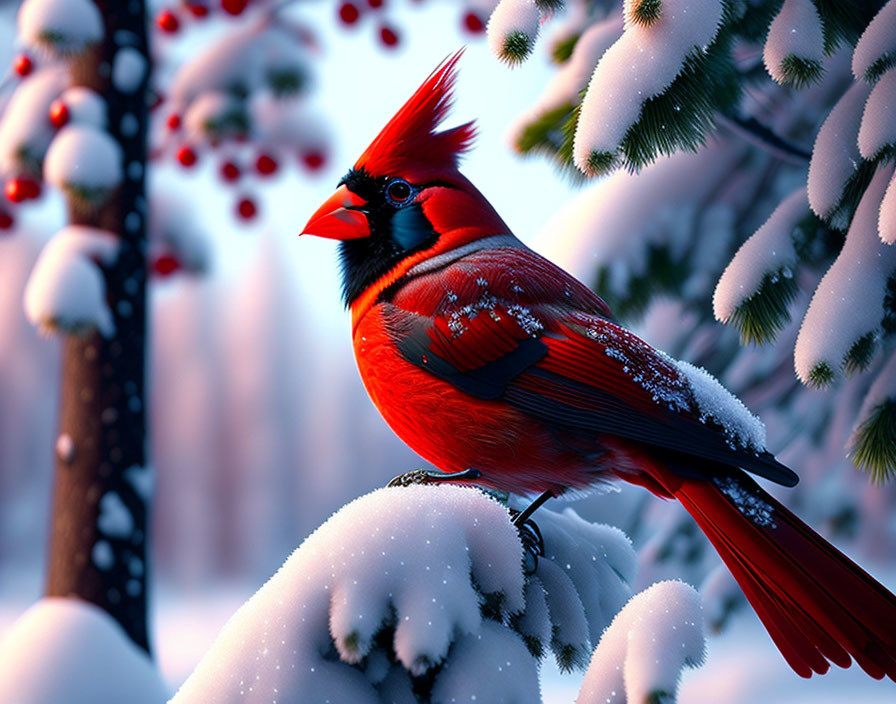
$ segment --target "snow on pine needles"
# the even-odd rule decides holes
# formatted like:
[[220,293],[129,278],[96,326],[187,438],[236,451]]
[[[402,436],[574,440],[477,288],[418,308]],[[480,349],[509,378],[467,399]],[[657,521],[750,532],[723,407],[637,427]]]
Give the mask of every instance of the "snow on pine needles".
[[[317,530],[288,559],[281,569],[232,617],[198,667],[172,700],[172,704],[247,702],[373,702],[460,702],[539,702],[538,661],[551,650],[562,669],[585,666],[593,644],[630,597],[636,562],[630,541],[617,529],[589,524],[568,509],[562,513],[540,510],[536,515],[546,548],[534,574],[524,575],[522,545],[505,507],[477,489],[445,485],[380,488],[348,504]],[[674,691],[669,673],[674,665],[638,661],[643,681]],[[659,628],[670,627],[663,644],[685,634],[686,625],[658,616],[649,622]],[[690,646],[686,657],[696,659]]]

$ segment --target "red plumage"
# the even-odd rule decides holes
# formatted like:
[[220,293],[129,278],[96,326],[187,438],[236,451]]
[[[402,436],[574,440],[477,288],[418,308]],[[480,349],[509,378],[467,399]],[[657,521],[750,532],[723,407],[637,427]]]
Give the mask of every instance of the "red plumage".
[[678,499],[704,531],[734,575],[787,661],[802,676],[826,672],[830,662],[847,667],[853,657],[871,676],[896,678],[896,598],[759,487],[743,470],[792,486],[797,477],[754,440],[704,416],[689,378],[676,363],[612,321],[605,303],[584,285],[519,242],[483,196],[456,169],[458,154],[470,144],[472,125],[436,132],[449,107],[457,54],[431,76],[374,141],[344,180],[340,190],[314,215],[304,231],[344,239],[342,252],[357,362],[368,393],[394,431],[417,452],[445,472],[479,469],[483,485],[524,494],[549,491],[556,495],[620,479],[643,486],[659,496]]

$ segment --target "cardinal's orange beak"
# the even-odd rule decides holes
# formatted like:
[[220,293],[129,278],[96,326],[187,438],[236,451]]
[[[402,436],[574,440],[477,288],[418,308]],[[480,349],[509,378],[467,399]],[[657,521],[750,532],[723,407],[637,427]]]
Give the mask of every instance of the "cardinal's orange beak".
[[352,192],[344,185],[339,187],[331,197],[325,201],[311,217],[300,235],[312,235],[328,238],[342,240],[361,238],[370,236],[369,222],[363,209],[367,202]]

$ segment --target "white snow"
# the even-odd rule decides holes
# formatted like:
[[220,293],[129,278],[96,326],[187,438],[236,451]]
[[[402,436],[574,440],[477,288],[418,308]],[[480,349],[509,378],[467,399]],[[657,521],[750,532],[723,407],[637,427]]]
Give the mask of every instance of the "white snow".
[[28,167],[32,170],[41,162],[54,133],[48,116],[51,104],[67,86],[70,80],[67,71],[53,66],[38,70],[17,86],[3,112],[0,121],[0,172],[17,173]]
[[0,642],[0,701],[10,704],[95,704],[106,702],[126,702],[130,704],[161,704],[167,700],[168,692],[159,673],[148,656],[129,639],[115,620],[96,606],[73,598],[44,598],[27,610],[4,634]]
[[[489,48],[500,59],[513,63],[518,62],[531,51],[536,40],[541,19],[541,13],[534,0],[501,0],[492,13],[487,25],[487,37]],[[508,52],[508,41],[512,43],[525,43],[528,48],[522,52],[517,48]]]
[[763,59],[767,70],[773,79],[782,84],[787,80],[782,68],[782,63],[788,56],[820,64],[824,58],[824,40],[821,19],[812,0],[786,0],[771,24],[764,46]]
[[633,597],[612,622],[595,650],[576,704],[617,704],[658,701],[674,701],[682,668],[699,666],[704,659],[705,644],[702,609],[699,594],[691,587],[677,580],[657,583]]
[[197,140],[202,140],[207,138],[214,132],[213,127],[229,115],[240,112],[246,109],[239,99],[228,93],[220,91],[208,91],[202,93],[192,101],[183,118],[183,124],[188,137]]
[[197,217],[197,212],[192,202],[173,189],[162,188],[159,184],[153,183],[150,195],[152,204],[148,225],[148,232],[151,257],[166,254],[174,255],[186,271],[201,272],[208,270],[211,263],[211,250],[206,232]]
[[845,186],[862,161],[857,140],[865,104],[872,88],[864,82],[856,82],[841,97],[825,119],[816,136],[808,173],[808,198],[813,211],[820,217],[827,218],[832,215],[840,200]]
[[858,144],[861,155],[867,159],[874,159],[887,147],[893,148],[896,143],[896,120],[892,119],[896,111],[896,69],[891,69],[885,73],[872,89],[866,103],[858,136]]
[[896,241],[896,175],[891,180],[882,199],[879,212],[878,225],[878,232],[881,240],[888,245],[893,245]]
[[25,0],[20,7],[17,19],[20,37],[28,45],[39,47],[56,55],[66,55],[80,52],[103,39],[103,20],[97,6],[89,0]]
[[295,151],[328,150],[328,130],[326,122],[315,114],[308,108],[307,101],[293,98],[283,99],[264,92],[252,96],[249,105],[253,135],[258,144],[274,149],[281,149]]
[[[461,655],[450,643],[464,634],[487,639],[486,647],[494,647],[496,640],[483,627],[479,607],[483,594],[500,593],[508,613],[523,609],[522,546],[504,508],[477,490],[451,486],[415,487],[380,489],[345,506],[314,533],[297,549],[273,578],[234,615],[202,662],[171,702],[268,702],[281,696],[286,702],[300,695],[304,701],[377,701],[372,686],[361,670],[350,666],[377,649],[371,639],[390,618],[396,623],[392,647],[403,668],[422,673],[432,664]],[[335,644],[338,660],[322,657]]]
[[622,30],[622,17],[614,16],[604,21],[596,23],[586,29],[576,43],[570,58],[557,69],[534,104],[515,119],[509,130],[510,142],[515,142],[527,125],[538,120],[551,111],[568,104],[575,105],[580,102],[580,93],[604,52],[620,37]]
[[99,503],[99,515],[96,523],[100,532],[109,537],[126,538],[130,536],[134,528],[134,523],[132,515],[117,492],[110,491],[103,495]]
[[139,87],[147,71],[147,64],[146,60],[140,51],[132,47],[122,47],[116,52],[113,62],[112,76],[113,84],[119,91],[129,94],[134,93]]
[[589,159],[594,152],[616,152],[627,131],[638,120],[645,101],[664,92],[678,75],[687,56],[711,43],[714,38],[722,16],[722,4],[713,0],[665,0],[661,17],[649,26],[635,25],[628,27],[620,38],[605,53],[595,69],[583,102],[574,142],[574,160],[577,167],[587,174],[591,173]]
[[713,296],[713,308],[716,319],[723,323],[727,322],[739,306],[757,292],[765,276],[793,276],[792,271],[798,260],[791,237],[798,222],[810,213],[805,187],[800,187],[779,204],[769,218],[751,237],[746,240],[729,263],[719,280]]
[[109,191],[121,183],[123,175],[122,153],[120,145],[107,133],[90,126],[82,125],[70,125],[62,129],[53,140],[47,152],[44,164],[44,177],[47,182],[62,189],[74,189],[80,192],[87,191]]
[[863,32],[854,50],[852,60],[852,70],[856,79],[860,81],[865,80],[869,68],[880,59],[888,55],[896,57],[896,2],[890,0],[880,10]]
[[107,107],[103,98],[93,90],[82,86],[74,86],[67,89],[61,94],[60,99],[68,108],[70,119],[70,124],[79,124],[102,129],[106,127],[107,119]]
[[182,110],[201,94],[207,91],[229,91],[236,87],[254,90],[267,83],[271,71],[291,70],[305,75],[306,52],[298,38],[275,26],[253,26],[244,31],[228,33],[219,41],[211,44],[204,50],[181,67],[172,80],[169,94],[175,109]]
[[453,655],[440,673],[432,692],[431,704],[454,704],[458,702],[475,702],[480,701],[497,704],[540,704],[541,698],[536,664],[519,635],[492,621],[484,621],[478,634],[465,634],[457,639]]
[[809,380],[811,371],[820,363],[825,363],[835,374],[841,367],[844,357],[856,341],[869,333],[876,334],[880,327],[886,290],[887,279],[896,267],[896,248],[881,242],[877,232],[878,209],[886,187],[893,173],[893,166],[879,168],[859,203],[842,250],[817,287],[801,326],[794,350],[794,362],[797,375],[806,384]]
[[55,234],[45,246],[36,263],[26,286],[24,296],[25,311],[30,321],[47,333],[57,330],[71,332],[96,327],[103,335],[110,336],[114,331],[112,316],[106,302],[104,278],[95,261],[111,264],[118,254],[119,240],[113,233],[83,226],[67,226]]
[[687,379],[694,394],[702,422],[712,419],[721,425],[729,439],[755,452],[760,452],[766,450],[766,435],[765,426],[759,418],[751,413],[741,401],[730,392],[706,370],[684,361],[677,361],[676,365]]

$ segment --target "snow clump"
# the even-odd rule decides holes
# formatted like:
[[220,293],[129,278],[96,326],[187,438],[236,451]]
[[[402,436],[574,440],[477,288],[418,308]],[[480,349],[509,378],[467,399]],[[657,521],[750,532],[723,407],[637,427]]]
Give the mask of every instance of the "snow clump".
[[80,199],[96,202],[105,198],[122,180],[122,153],[120,145],[106,132],[84,125],[71,125],[62,129],[53,140],[47,152],[44,164],[44,178],[48,183],[66,191]]
[[664,0],[662,15],[650,25],[634,23],[628,25],[623,34],[605,53],[594,70],[583,102],[574,140],[574,161],[576,166],[588,176],[603,170],[599,163],[605,158],[613,158],[627,132],[638,121],[644,101],[663,93],[679,74],[686,58],[696,51],[701,51],[714,40],[722,17],[722,4],[714,0]]
[[728,321],[740,305],[757,293],[766,276],[792,276],[792,269],[797,265],[798,259],[793,243],[792,236],[798,222],[810,213],[805,187],[801,187],[781,202],[769,218],[739,249],[726,268],[719,280],[713,298],[714,313],[717,320],[724,323]]
[[614,619],[595,650],[576,704],[624,704],[628,702],[651,702],[674,701],[681,673],[684,667],[700,666],[705,654],[702,607],[699,594],[690,586],[678,581],[663,581],[655,584],[632,598]]
[[0,122],[0,172],[17,173],[24,171],[31,173],[39,173],[44,156],[54,134],[54,130],[48,118],[50,107],[54,100],[64,91],[70,80],[68,72],[54,67],[49,67],[37,71],[16,87],[3,113]]
[[64,56],[79,53],[102,40],[104,32],[102,17],[95,3],[88,0],[25,0],[20,7],[17,19],[20,36],[27,45],[40,48],[55,56]]
[[541,13],[534,0],[501,0],[492,13],[487,26],[487,36],[489,47],[498,58],[512,65],[522,62],[531,53],[536,40],[541,19]]
[[71,225],[57,232],[44,247],[29,278],[24,294],[25,311],[30,321],[47,334],[52,332],[77,333],[96,328],[107,338],[114,334],[113,318],[106,301],[105,279],[97,263],[112,264],[118,255],[120,239],[112,233],[89,227]]
[[104,611],[89,603],[72,598],[43,598],[23,614],[0,639],[0,701],[11,704],[97,704],[103,702],[126,702],[130,704],[163,704],[170,696],[161,676],[146,653],[135,645],[115,620]]
[[872,89],[866,103],[858,136],[858,143],[860,152],[863,157],[870,160],[874,160],[893,150],[896,140],[896,120],[892,119],[896,111],[896,69],[891,69],[882,77]]
[[857,80],[873,81],[880,75],[880,71],[893,64],[896,59],[896,2],[891,1],[884,5],[865,29],[855,47],[852,58],[852,71]]
[[830,381],[847,360],[848,353],[863,340],[873,340],[879,332],[887,293],[887,280],[896,267],[896,247],[885,244],[878,237],[878,210],[887,185],[893,174],[893,166],[885,166],[878,169],[859,203],[840,253],[817,287],[802,323],[795,346],[794,362],[797,375],[804,384],[822,385]]
[[824,55],[824,40],[821,19],[815,6],[811,0],[786,0],[771,24],[764,47],[763,58],[768,74],[780,84],[791,83],[800,85],[820,77]]

